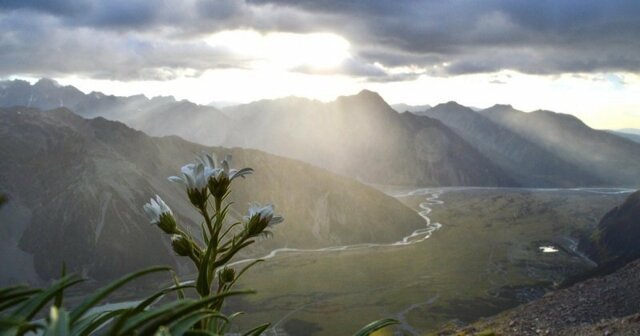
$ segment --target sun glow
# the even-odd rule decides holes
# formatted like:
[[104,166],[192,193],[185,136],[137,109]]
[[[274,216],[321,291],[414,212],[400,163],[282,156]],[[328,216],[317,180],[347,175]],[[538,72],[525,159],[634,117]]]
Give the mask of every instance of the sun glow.
[[272,33],[262,34],[258,32],[249,30],[236,30],[217,33],[208,37],[206,41],[211,47],[226,49],[239,59],[249,60],[254,69],[289,70],[304,67],[314,70],[321,70],[330,69],[339,65],[350,56],[349,50],[350,45],[347,40],[338,35],[330,33],[315,33],[305,34],[283,33]]

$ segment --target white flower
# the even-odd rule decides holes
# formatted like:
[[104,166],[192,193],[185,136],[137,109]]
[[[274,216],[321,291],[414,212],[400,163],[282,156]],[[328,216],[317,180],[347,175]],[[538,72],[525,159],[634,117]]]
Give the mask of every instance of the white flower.
[[284,218],[280,216],[275,215],[274,208],[273,204],[268,204],[264,206],[260,206],[257,202],[250,205],[248,212],[248,215],[244,217],[245,221],[248,222],[254,218],[258,218],[259,221],[265,221],[268,226],[272,226],[279,223],[283,222]]
[[285,220],[280,216],[275,216],[273,206],[269,204],[263,207],[258,204],[251,204],[247,216],[243,217],[244,227],[244,233],[247,237],[268,236],[271,234],[267,229]]
[[181,169],[182,176],[173,176],[169,177],[170,181],[184,184],[188,189],[198,189],[198,190],[206,188],[209,177],[214,174],[214,170],[210,168],[199,162],[200,163],[193,163],[185,165]]
[[199,159],[200,161],[205,167],[210,169],[211,175],[214,179],[219,181],[225,179],[231,181],[238,177],[243,177],[252,173],[254,169],[250,168],[236,169],[231,169],[230,166],[232,157],[228,154],[218,165],[215,154],[204,154]]
[[161,220],[161,216],[164,214],[173,215],[172,211],[167,205],[160,197],[158,194],[155,199],[151,198],[149,203],[145,204],[143,208],[149,219],[152,224],[159,224]]

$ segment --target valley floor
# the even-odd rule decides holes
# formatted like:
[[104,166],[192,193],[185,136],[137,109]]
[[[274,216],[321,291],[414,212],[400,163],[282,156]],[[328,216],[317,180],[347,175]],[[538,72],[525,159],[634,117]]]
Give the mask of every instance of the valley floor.
[[[564,279],[593,267],[589,261],[574,252],[576,236],[594,227],[603,214],[623,200],[627,193],[623,190],[453,188],[449,189],[422,189],[411,192],[395,192],[403,202],[419,211],[424,211],[425,198],[438,194],[443,204],[431,204],[432,212],[427,214],[432,223],[441,223],[442,227],[428,239],[416,244],[376,245],[361,248],[324,251],[313,253],[294,251],[280,254],[253,269],[255,275],[245,279],[241,286],[257,290],[257,294],[235,302],[230,308],[247,312],[244,322],[273,321],[272,335],[339,335],[354,331],[373,320],[385,317],[394,317],[403,323],[393,331],[399,335],[418,335],[437,330],[447,323],[466,324],[541,297]],[[553,253],[542,253],[542,246],[550,246],[559,251]]]

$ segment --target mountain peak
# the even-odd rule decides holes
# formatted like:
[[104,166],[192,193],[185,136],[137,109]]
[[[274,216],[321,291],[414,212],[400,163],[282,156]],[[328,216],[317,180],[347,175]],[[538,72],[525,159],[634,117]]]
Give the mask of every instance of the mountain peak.
[[435,106],[434,109],[439,109],[454,110],[458,111],[463,110],[472,110],[468,107],[460,104],[454,101],[450,101],[446,103],[442,103]]
[[496,104],[488,108],[487,109],[487,110],[491,109],[492,110],[515,110],[512,105],[508,104]]
[[56,81],[52,79],[48,78],[40,78],[34,85],[34,86],[51,87],[52,87],[58,88],[62,86]]
[[375,101],[384,103],[385,105],[388,104],[384,100],[377,92],[365,89],[355,95],[350,97],[353,97],[364,100],[371,101]]
[[455,101],[450,101],[444,104],[445,106],[453,108],[453,107],[461,109],[470,109],[470,108]]
[[358,96],[366,96],[370,95],[372,96],[376,96],[380,97],[378,93],[377,92],[366,89],[362,89],[357,95]]

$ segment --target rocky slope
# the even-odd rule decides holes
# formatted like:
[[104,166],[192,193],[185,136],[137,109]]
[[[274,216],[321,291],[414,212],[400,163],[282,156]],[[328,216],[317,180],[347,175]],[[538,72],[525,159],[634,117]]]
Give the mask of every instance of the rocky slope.
[[497,106],[478,112],[496,123],[522,136],[530,141],[559,156],[569,163],[584,169],[590,174],[605,181],[611,185],[637,187],[640,182],[640,145],[634,142],[606,132],[592,129],[574,116],[546,111],[522,112],[505,105],[495,105]]
[[393,242],[424,226],[424,220],[416,213],[396,200],[372,188],[306,164],[252,150],[213,148],[194,144],[175,137],[153,138],[119,123],[100,118],[84,119],[65,109],[46,111],[18,107],[0,110],[0,193],[8,193],[10,200],[0,211],[0,283],[5,284],[20,281],[37,281],[58,275],[61,263],[65,260],[70,269],[96,279],[106,279],[151,264],[176,264],[166,240],[159,231],[148,224],[141,207],[155,193],[160,194],[186,224],[195,225],[199,224],[180,187],[168,181],[167,176],[176,174],[181,166],[202,151],[233,154],[236,166],[249,166],[256,169],[255,175],[237,183],[233,198],[239,211],[232,214],[237,218],[243,214],[249,201],[273,202],[287,221],[275,229],[275,238],[260,242],[251,254],[261,255],[271,249],[284,246],[309,248],[367,242]]
[[444,329],[437,334],[444,335],[517,335],[521,336],[536,335],[582,335],[587,336],[620,335],[638,335],[640,330],[640,259],[629,264],[615,273],[602,277],[593,278],[564,289],[553,292],[538,300],[518,307],[509,311],[462,329]]
[[599,268],[595,270],[595,274],[611,272],[627,263],[640,257],[640,190],[629,196],[624,203],[608,212],[601,220],[593,233],[588,237],[581,238],[578,249],[590,258],[599,264]]
[[599,178],[589,173],[581,166],[569,163],[553,152],[511,130],[496,123],[469,108],[450,101],[449,103],[439,105],[418,114],[427,116],[441,121],[502,169],[507,172],[521,185],[535,187],[553,187],[591,186],[606,184],[605,179]]

